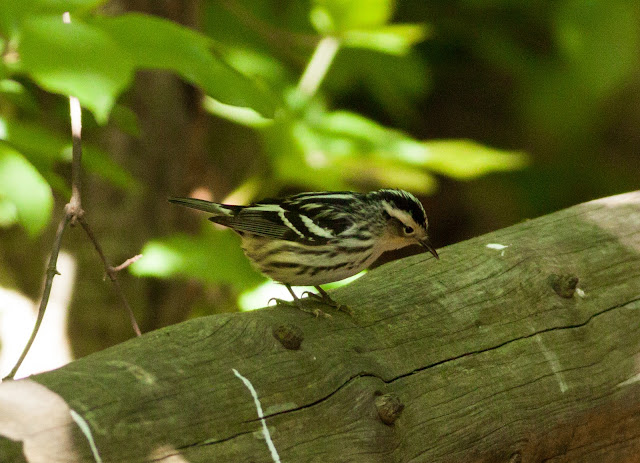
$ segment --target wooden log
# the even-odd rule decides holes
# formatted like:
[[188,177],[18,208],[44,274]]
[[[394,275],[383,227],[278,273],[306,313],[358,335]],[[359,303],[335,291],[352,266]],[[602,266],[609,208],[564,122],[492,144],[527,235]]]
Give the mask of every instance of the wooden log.
[[199,318],[153,332],[76,361],[60,369],[0,386],[0,461],[61,461],[102,462],[491,462],[640,462],[640,191],[590,202],[442,249],[440,262],[426,253],[386,264],[332,295],[352,308],[354,317],[335,311],[332,319],[316,319],[293,308],[275,307],[252,312]]

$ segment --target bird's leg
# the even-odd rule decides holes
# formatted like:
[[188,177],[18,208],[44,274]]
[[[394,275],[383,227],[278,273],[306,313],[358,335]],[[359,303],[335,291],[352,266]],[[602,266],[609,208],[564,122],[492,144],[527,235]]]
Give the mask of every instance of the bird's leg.
[[316,318],[318,317],[331,318],[331,315],[324,312],[319,309],[309,309],[303,306],[302,302],[296,295],[290,285],[286,284],[284,285],[293,297],[293,301],[288,301],[280,299],[273,298],[268,301],[275,300],[278,305],[294,306],[300,310],[307,313],[313,314]]
[[305,294],[312,298],[316,299],[325,304],[344,312],[353,317],[354,315],[351,309],[347,306],[339,303],[332,299],[328,293],[319,286],[315,285],[314,287],[318,290],[318,294],[307,291],[302,295],[304,296]]

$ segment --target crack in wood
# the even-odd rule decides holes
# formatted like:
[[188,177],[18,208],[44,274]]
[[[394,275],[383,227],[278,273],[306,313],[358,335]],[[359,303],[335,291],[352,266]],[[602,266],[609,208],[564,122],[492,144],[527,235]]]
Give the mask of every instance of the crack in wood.
[[[374,373],[363,372],[353,375],[330,393],[310,403],[294,408],[280,411],[264,415],[265,420],[279,415],[301,411],[313,407],[322,403],[329,399],[353,381],[363,378],[375,378],[386,384],[390,384],[396,381],[433,368],[468,357],[481,354],[499,349],[507,345],[520,341],[533,338],[538,335],[561,330],[581,328],[590,323],[594,318],[633,303],[640,302],[640,297],[608,308],[589,316],[586,321],[580,323],[543,329],[530,334],[506,341],[494,346],[489,347],[470,352],[436,362],[390,379],[386,379]],[[242,422],[247,424],[260,420],[258,419],[253,419]],[[555,375],[551,373],[536,379],[537,380]]]
[[432,368],[440,366],[463,358],[488,352],[499,349],[505,346],[522,340],[529,339],[541,334],[568,329],[582,328],[592,321],[594,318],[633,303],[640,301],[640,297],[608,308],[590,315],[587,320],[581,323],[547,328],[527,335],[505,341],[497,345],[473,351],[436,362],[426,366],[411,371],[411,372],[403,374],[384,382],[388,384],[392,382]]
[[225,438],[219,439],[208,439],[189,444],[183,445],[175,448],[176,452],[171,453],[158,458],[155,458],[147,461],[151,462],[159,462],[175,456],[182,456],[184,451],[192,448],[201,447],[223,443],[245,435],[252,434],[255,432],[253,431],[247,431],[230,436]]

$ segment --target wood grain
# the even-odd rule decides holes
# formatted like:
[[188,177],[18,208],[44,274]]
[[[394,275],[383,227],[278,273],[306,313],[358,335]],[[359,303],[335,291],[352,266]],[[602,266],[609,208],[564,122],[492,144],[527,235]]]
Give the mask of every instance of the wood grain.
[[[590,202],[439,250],[440,262],[424,253],[383,266],[331,295],[352,308],[355,318],[336,312],[331,320],[317,319],[291,308],[275,307],[249,313],[204,317],[159,330],[79,360],[60,369],[30,378],[59,396],[87,421],[103,462],[273,462],[251,392],[233,370],[250,380],[259,398],[269,435],[282,462],[638,462],[640,453],[640,191]],[[72,441],[60,440],[61,452],[72,445],[79,461],[95,461],[88,444],[73,421],[48,427],[34,422],[29,429],[40,437],[68,426]],[[384,424],[378,411],[385,395],[403,406]],[[26,449],[32,436],[25,431],[23,438],[0,439],[0,462],[21,439]],[[0,387],[0,417],[2,412],[4,383]],[[0,419],[0,436],[8,436]],[[495,250],[490,244],[508,246]]]

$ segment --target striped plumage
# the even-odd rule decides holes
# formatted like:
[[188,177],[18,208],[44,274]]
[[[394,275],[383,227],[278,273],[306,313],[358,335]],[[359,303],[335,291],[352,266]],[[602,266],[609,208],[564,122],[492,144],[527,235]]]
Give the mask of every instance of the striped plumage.
[[[171,198],[170,202],[211,213],[210,221],[229,227],[241,235],[243,251],[258,270],[274,280],[287,286],[314,285],[320,290],[319,285],[343,279],[356,274],[370,265],[385,251],[396,249],[412,244],[420,244],[437,257],[437,253],[428,240],[427,231],[427,218],[421,203],[411,194],[402,190],[383,189],[365,194],[349,192],[318,192],[302,193],[280,199],[268,199],[246,206],[225,205],[191,198]],[[322,290],[323,300],[328,303],[328,297]]]

